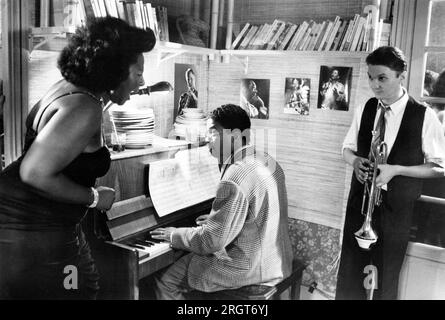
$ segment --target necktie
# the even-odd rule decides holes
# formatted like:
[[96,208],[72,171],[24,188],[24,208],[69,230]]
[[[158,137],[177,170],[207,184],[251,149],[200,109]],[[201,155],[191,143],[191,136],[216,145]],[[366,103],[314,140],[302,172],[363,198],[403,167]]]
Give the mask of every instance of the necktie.
[[380,115],[378,120],[376,124],[375,131],[376,134],[373,137],[373,139],[371,144],[371,148],[369,156],[369,157],[373,162],[374,158],[373,155],[371,151],[376,149],[377,146],[383,141],[384,141],[385,131],[385,116],[386,112],[390,110],[390,106],[385,106],[379,101]]

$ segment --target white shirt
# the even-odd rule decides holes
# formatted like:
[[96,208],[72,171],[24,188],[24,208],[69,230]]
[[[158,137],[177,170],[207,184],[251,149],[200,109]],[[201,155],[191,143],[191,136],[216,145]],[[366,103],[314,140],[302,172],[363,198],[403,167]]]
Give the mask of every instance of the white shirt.
[[[425,113],[422,131],[422,151],[426,162],[431,162],[445,168],[445,137],[443,128],[436,114],[433,109],[427,107]],[[390,154],[399,130],[403,116],[409,97],[405,89],[403,89],[404,95],[390,106],[390,110],[385,113],[385,132],[384,141],[386,142],[388,150],[388,155]],[[365,104],[356,109],[351,126],[344,140],[342,147],[342,153],[345,148],[348,148],[355,152],[357,151],[357,140],[362,116]],[[382,109],[378,108],[374,122],[374,128],[375,128]],[[386,184],[383,188],[386,189]]]

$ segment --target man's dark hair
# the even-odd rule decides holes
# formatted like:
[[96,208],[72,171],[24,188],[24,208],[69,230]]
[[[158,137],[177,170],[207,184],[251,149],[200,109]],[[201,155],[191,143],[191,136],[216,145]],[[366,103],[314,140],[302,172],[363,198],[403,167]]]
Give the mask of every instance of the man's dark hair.
[[251,125],[250,119],[247,113],[244,109],[237,105],[231,104],[226,104],[217,108],[211,112],[210,116],[213,121],[221,125],[225,129],[231,129],[229,130],[239,129],[242,133],[246,129],[250,129]]
[[368,55],[365,62],[369,65],[382,65],[387,67],[394,71],[396,71],[398,75],[407,70],[407,64],[405,56],[403,52],[399,48],[390,46],[383,46],[378,48]]
[[63,77],[68,81],[78,86],[82,86],[93,92],[109,91],[117,88],[121,82],[125,81],[129,75],[129,66],[137,62],[139,54],[150,51],[154,47],[156,40],[154,33],[151,29],[144,30],[131,26],[123,20],[107,16],[106,17],[91,19],[86,26],[79,27],[71,38],[68,44],[62,51],[58,60],[58,66]]

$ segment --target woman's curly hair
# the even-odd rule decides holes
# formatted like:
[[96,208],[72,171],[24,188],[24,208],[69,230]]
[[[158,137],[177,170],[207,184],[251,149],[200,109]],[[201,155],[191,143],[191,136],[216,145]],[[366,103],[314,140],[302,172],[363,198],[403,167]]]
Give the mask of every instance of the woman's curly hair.
[[111,17],[94,18],[85,26],[79,27],[71,38],[68,44],[62,51],[58,60],[58,66],[63,77],[68,81],[76,85],[84,87],[94,92],[100,92],[112,90],[117,88],[119,84],[127,79],[129,75],[129,66],[137,62],[138,54],[152,50],[156,42],[155,35],[151,29],[144,30],[137,28],[131,26],[123,20]]

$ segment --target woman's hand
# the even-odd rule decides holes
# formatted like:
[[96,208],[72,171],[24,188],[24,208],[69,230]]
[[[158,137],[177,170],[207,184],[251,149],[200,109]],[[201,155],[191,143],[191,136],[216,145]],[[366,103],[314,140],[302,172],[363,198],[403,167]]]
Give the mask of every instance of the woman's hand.
[[368,159],[360,157],[356,157],[353,163],[354,172],[356,177],[361,184],[363,184],[368,177],[368,172],[371,167],[371,163]]
[[98,203],[96,207],[99,210],[103,210],[108,211],[112,206],[114,202],[115,198],[115,191],[114,189],[102,186],[100,186],[95,189],[98,191],[99,195],[99,199]]
[[203,215],[199,215],[201,216],[197,217],[195,221],[198,226],[204,225],[207,224],[208,219],[209,215],[207,214]]

